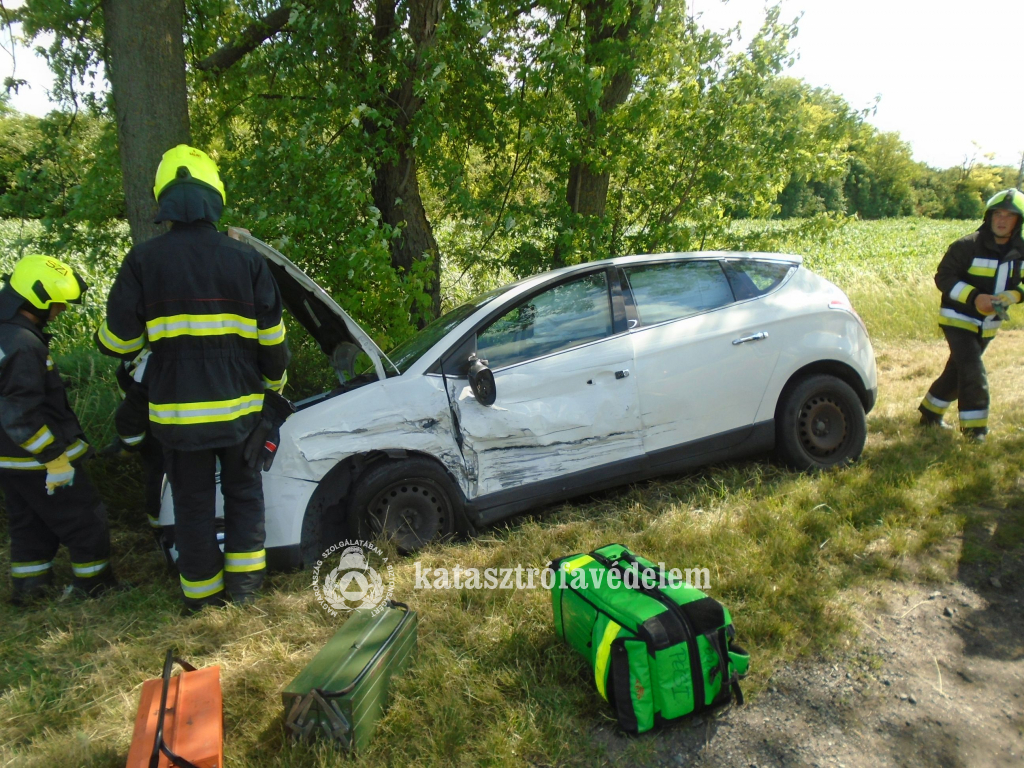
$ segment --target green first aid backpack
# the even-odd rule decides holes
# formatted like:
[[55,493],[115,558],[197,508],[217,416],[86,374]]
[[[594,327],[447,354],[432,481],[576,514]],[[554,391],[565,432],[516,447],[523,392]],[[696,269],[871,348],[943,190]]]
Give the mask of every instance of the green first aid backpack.
[[588,554],[572,555],[554,560],[549,566],[554,573],[552,599],[556,634],[591,663],[598,693],[614,707],[620,727],[631,733],[643,733],[661,723],[716,707],[734,700],[742,706],[743,700],[738,681],[748,670],[749,654],[733,642],[735,632],[729,611],[714,599],[659,570],[650,561],[636,556],[621,544],[609,544]]

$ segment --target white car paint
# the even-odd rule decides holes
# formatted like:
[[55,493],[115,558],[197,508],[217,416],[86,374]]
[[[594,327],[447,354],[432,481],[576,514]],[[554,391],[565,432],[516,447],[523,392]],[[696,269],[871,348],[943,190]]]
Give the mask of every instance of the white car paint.
[[636,376],[616,377],[616,372],[629,371],[632,366],[632,344],[626,333],[494,371],[499,400],[492,406],[481,406],[468,386],[449,380],[458,403],[459,420],[465,436],[463,449],[474,480],[466,497],[471,498],[595,467],[619,459],[643,455]]
[[[301,543],[304,515],[319,482],[346,458],[378,451],[403,451],[432,457],[447,470],[468,502],[618,461],[772,419],[782,390],[793,375],[806,365],[827,359],[851,366],[869,391],[878,387],[874,356],[865,330],[842,291],[803,267],[799,256],[710,252],[627,257],[566,268],[520,281],[467,316],[400,375],[385,377],[385,370],[396,368],[341,307],[278,252],[251,237],[264,257],[281,267],[342,320],[353,342],[370,356],[378,380],[300,409],[282,428],[278,457],[263,479],[267,513],[267,548],[295,547]],[[480,405],[464,377],[444,376],[430,370],[470,331],[541,287],[596,268],[686,259],[741,259],[745,258],[789,262],[795,267],[783,284],[767,295],[654,326],[631,328],[601,340],[494,370],[498,396],[493,406]],[[160,523],[173,525],[173,504],[168,486],[165,490]],[[735,340],[764,331],[768,338],[735,345]],[[453,413],[461,426],[462,445],[457,441]],[[675,353],[660,346],[678,343]]]

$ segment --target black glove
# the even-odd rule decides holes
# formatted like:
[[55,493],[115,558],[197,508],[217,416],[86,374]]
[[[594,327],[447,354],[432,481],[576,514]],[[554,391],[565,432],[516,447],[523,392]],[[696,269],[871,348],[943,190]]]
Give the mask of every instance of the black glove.
[[295,410],[294,405],[284,397],[268,389],[264,395],[264,402],[260,422],[247,439],[243,451],[243,457],[250,468],[262,465],[262,471],[267,471],[272,466],[280,440],[280,426]]
[[117,439],[98,451],[97,455],[105,458],[128,459],[137,448],[130,447],[120,439]]

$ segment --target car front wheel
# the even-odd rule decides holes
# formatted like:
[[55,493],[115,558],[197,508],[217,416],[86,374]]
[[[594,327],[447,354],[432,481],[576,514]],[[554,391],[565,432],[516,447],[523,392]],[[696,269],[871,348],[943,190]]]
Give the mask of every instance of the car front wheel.
[[349,515],[361,537],[380,537],[393,540],[401,553],[406,554],[417,551],[430,542],[443,540],[451,536],[455,529],[455,508],[459,500],[458,492],[443,470],[429,460],[415,458],[396,462],[386,462],[373,467],[359,481],[350,499]]
[[832,375],[814,375],[800,381],[785,395],[778,408],[776,418],[776,447],[779,457],[788,465],[799,470],[824,469],[849,465],[859,457],[865,445],[867,430],[863,405],[856,393],[847,383]]

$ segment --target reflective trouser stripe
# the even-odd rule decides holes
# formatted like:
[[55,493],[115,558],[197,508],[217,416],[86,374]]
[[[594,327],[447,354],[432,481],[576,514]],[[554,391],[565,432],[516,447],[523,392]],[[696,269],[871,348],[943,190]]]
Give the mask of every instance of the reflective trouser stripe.
[[258,330],[258,339],[260,344],[266,346],[271,346],[281,343],[285,338],[285,328],[283,320],[276,325],[270,328]]
[[180,576],[180,581],[182,590],[186,598],[195,599],[202,599],[213,595],[223,590],[224,586],[224,572],[222,569],[213,577],[209,579],[200,581],[189,581],[184,576]]
[[37,454],[54,441],[54,437],[48,426],[44,425],[30,438],[19,445],[30,453]]
[[109,560],[102,560],[81,564],[72,562],[72,568],[75,576],[82,578],[92,577],[103,571],[109,564]]
[[974,289],[971,285],[961,281],[959,281],[952,288],[949,295],[955,301],[962,303],[966,303],[971,293]]
[[203,336],[238,335],[244,338],[257,339],[257,323],[255,319],[233,314],[219,314],[199,315],[181,314],[172,316],[154,318],[146,323],[148,338],[152,342],[162,339],[183,336]]
[[[41,470],[45,469],[45,465],[31,458],[23,457],[0,457],[0,469],[37,470]],[[88,445],[81,440],[77,440],[66,449],[65,453],[70,461],[82,455],[88,450]]]
[[38,575],[44,573],[52,568],[52,561],[34,561],[30,562],[12,562],[11,567],[11,573],[13,578],[26,578]]
[[225,571],[231,573],[251,572],[261,570],[266,567],[266,552],[264,548],[258,551],[247,553],[235,553],[225,552]]
[[106,320],[104,320],[97,332],[97,336],[101,343],[110,350],[119,355],[140,351],[144,344],[144,336],[141,335],[135,339],[123,340],[110,331]]
[[150,421],[160,424],[195,424],[228,421],[262,410],[264,396],[262,392],[228,400],[188,403],[158,404],[150,402],[149,409]]
[[930,411],[940,415],[944,414],[951,404],[951,401],[947,401],[934,397],[931,393],[927,393],[921,404],[921,406]]
[[607,702],[606,685],[607,670],[610,654],[610,645],[617,635],[621,627],[613,621],[609,621],[598,647],[595,660],[595,679],[598,691]]
[[134,446],[140,444],[145,438],[145,433],[140,434],[132,436],[119,436],[121,440],[125,443],[130,446]]
[[978,410],[962,411],[959,414],[961,428],[982,427],[987,426],[988,416],[989,413],[987,409],[982,410]]

